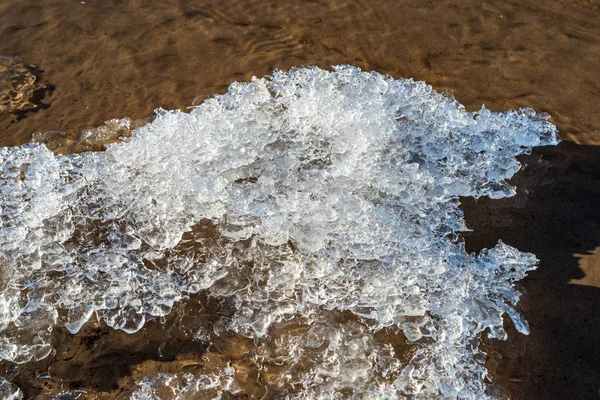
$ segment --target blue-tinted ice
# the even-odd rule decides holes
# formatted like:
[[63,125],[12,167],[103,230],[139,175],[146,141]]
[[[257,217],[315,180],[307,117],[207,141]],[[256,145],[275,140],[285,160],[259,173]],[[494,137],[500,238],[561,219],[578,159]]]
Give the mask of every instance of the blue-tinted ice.
[[[0,290],[0,358],[20,363],[49,356],[52,326],[62,325],[76,333],[95,311],[111,326],[133,334],[149,319],[165,316],[188,294],[202,291],[234,300],[237,312],[227,328],[249,337],[264,338],[272,324],[297,317],[312,325],[302,342],[290,344],[289,353],[313,351],[321,354],[294,380],[302,385],[297,397],[339,396],[350,390],[361,398],[432,397],[483,398],[486,373],[476,341],[485,329],[493,338],[506,338],[501,316],[508,314],[520,332],[528,333],[528,325],[514,308],[521,296],[513,285],[537,264],[536,258],[502,243],[477,255],[468,255],[457,233],[466,230],[458,196],[502,198],[516,193],[507,181],[520,169],[516,156],[529,153],[532,147],[558,144],[559,138],[547,115],[524,109],[497,114],[484,109],[471,114],[452,98],[438,93],[425,83],[362,72],[356,68],[341,65],[331,72],[311,67],[274,72],[273,77],[231,84],[228,93],[209,99],[189,113],[159,110],[155,121],[137,130],[122,143],[108,145],[107,151],[55,156],[42,144],[0,149]],[[390,348],[373,344],[373,331],[395,325],[418,347],[409,362],[399,362]],[[223,238],[222,244],[200,253],[182,248],[182,236],[203,220],[213,221]],[[348,310],[364,322],[348,329],[327,319],[334,310]],[[243,288],[220,283],[248,264],[252,260],[252,272]],[[233,390],[215,378],[206,378],[209,383]],[[139,399],[150,388],[141,382]]]

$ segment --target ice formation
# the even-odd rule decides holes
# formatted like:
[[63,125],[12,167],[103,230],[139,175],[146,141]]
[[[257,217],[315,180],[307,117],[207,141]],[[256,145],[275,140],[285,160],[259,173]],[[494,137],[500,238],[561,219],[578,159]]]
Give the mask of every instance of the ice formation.
[[54,86],[50,84],[41,82],[42,70],[34,65],[28,64],[24,64],[20,58],[16,57],[12,57],[0,56],[0,113],[6,112],[14,115],[19,119],[24,118],[27,113],[50,107],[42,101],[47,93],[54,91]]
[[210,398],[219,399],[224,391],[235,394],[240,391],[233,387],[234,383],[231,377],[234,373],[233,368],[230,367],[218,375],[203,375],[196,377],[188,373],[172,374],[158,373],[147,376],[138,383],[136,389],[130,396],[130,400],[165,399],[169,398],[184,399]]
[[[272,77],[231,84],[228,93],[209,99],[189,112],[158,110],[156,119],[105,151],[56,156],[42,144],[0,149],[0,227],[0,358],[21,363],[50,355],[52,328],[62,325],[75,334],[96,311],[111,327],[134,334],[148,319],[165,317],[176,303],[199,291],[230,301],[236,310],[226,329],[262,341],[276,325],[296,320],[308,327],[302,333],[281,338],[280,348],[256,353],[262,360],[280,358],[289,368],[279,376],[295,390],[281,383],[281,393],[300,398],[341,398],[353,394],[360,398],[442,397],[484,398],[487,373],[477,340],[482,332],[505,339],[502,316],[508,314],[519,331],[528,333],[528,325],[514,308],[521,296],[513,285],[536,265],[536,258],[500,242],[495,248],[468,255],[458,232],[466,230],[458,196],[502,198],[516,193],[507,182],[521,167],[515,156],[530,152],[532,147],[558,144],[557,132],[546,116],[527,109],[496,114],[485,109],[470,114],[457,102],[420,81],[394,79],[342,65],[331,72],[312,67],[273,72]],[[389,345],[374,343],[374,334],[385,327],[398,328],[416,348],[402,360]],[[218,378],[179,376],[188,382],[217,385]],[[136,398],[153,398],[148,381],[140,387]],[[344,312],[354,314],[356,321],[342,322],[330,316]],[[217,229],[206,235],[206,226]]]
[[4,378],[0,376],[0,398],[4,400],[21,400],[23,397],[21,390],[15,385]]

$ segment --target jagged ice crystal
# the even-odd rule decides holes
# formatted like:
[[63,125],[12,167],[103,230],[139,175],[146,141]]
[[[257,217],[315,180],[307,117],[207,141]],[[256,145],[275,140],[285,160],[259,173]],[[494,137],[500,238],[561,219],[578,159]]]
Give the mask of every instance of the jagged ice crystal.
[[[297,317],[312,327],[295,348],[322,352],[296,380],[303,382],[297,397],[340,396],[343,389],[366,398],[393,398],[405,396],[481,398],[485,391],[485,367],[476,341],[486,328],[492,337],[505,339],[502,316],[508,313],[519,331],[527,333],[529,327],[514,308],[521,296],[513,285],[537,264],[535,257],[500,242],[495,248],[470,256],[457,233],[466,230],[458,196],[502,198],[516,193],[507,181],[521,168],[515,156],[530,152],[532,147],[558,144],[556,130],[546,116],[527,109],[497,113],[484,109],[470,114],[457,101],[409,78],[398,80],[342,65],[331,72],[312,67],[273,72],[272,77],[231,84],[228,93],[211,98],[188,112],[158,110],[156,119],[120,143],[108,145],[106,151],[56,156],[42,144],[0,149],[0,358],[20,363],[43,358],[52,352],[50,341],[52,326],[64,325],[74,334],[97,311],[110,326],[134,334],[148,319],[167,316],[174,304],[199,291],[234,301],[237,310],[227,329],[257,339],[268,336],[271,325]],[[372,340],[372,333],[386,327],[397,327],[417,346],[409,361],[401,363]],[[348,311],[363,321],[350,329],[327,320],[329,312]],[[210,221],[219,231],[219,239],[185,239],[204,221]]]

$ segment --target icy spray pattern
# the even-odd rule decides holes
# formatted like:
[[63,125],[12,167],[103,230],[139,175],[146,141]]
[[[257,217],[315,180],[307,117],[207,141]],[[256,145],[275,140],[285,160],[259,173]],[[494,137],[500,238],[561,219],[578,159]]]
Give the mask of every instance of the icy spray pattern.
[[[399,80],[341,65],[331,72],[312,67],[275,72],[272,77],[231,85],[227,93],[208,100],[188,113],[158,110],[156,121],[134,131],[132,138],[108,146],[106,151],[60,156],[40,144],[1,149],[0,314],[0,357],[20,363],[49,356],[52,326],[62,325],[76,333],[95,311],[112,327],[134,334],[150,318],[161,318],[189,294],[203,291],[233,303],[236,311],[226,329],[256,339],[267,337],[273,325],[296,319],[311,328],[286,344],[286,355],[303,358],[307,365],[292,378],[297,396],[392,398],[404,396],[482,398],[485,388],[484,356],[478,349],[479,334],[488,328],[490,337],[506,338],[501,316],[508,314],[519,331],[528,334],[528,326],[515,309],[520,295],[513,285],[537,264],[536,258],[502,243],[477,255],[467,254],[458,232],[466,230],[458,196],[503,198],[516,192],[506,181],[521,168],[515,156],[529,152],[533,146],[555,145],[559,140],[549,116],[526,109],[497,114],[484,109],[472,114],[450,97],[438,93],[422,82]],[[399,329],[416,347],[407,360],[400,361],[389,347],[373,344],[373,334],[386,326]],[[338,323],[327,317],[341,311],[353,313],[360,322]],[[218,240],[198,233],[202,225],[213,224],[218,231]]]

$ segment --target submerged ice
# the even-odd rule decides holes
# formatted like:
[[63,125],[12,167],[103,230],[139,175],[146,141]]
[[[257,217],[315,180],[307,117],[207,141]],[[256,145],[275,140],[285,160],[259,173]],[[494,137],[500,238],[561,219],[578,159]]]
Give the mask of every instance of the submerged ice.
[[[503,243],[477,254],[467,254],[459,232],[466,230],[458,198],[462,196],[501,198],[516,193],[508,181],[521,167],[515,156],[529,153],[532,147],[556,144],[559,139],[547,116],[527,109],[497,113],[484,109],[468,113],[458,102],[423,83],[405,79],[398,80],[343,65],[330,72],[312,67],[275,72],[271,77],[231,85],[228,92],[205,101],[190,112],[158,110],[156,119],[119,143],[108,145],[106,151],[56,156],[42,144],[0,149],[0,358],[20,363],[49,356],[52,327],[63,326],[75,333],[96,313],[110,326],[134,334],[150,319],[167,316],[175,304],[201,291],[234,304],[235,312],[227,324],[228,331],[262,340],[275,325],[297,320],[308,327],[298,338],[281,341],[291,372],[298,361],[306,366],[289,376],[289,396],[311,398],[356,395],[360,398],[442,397],[483,398],[487,374],[477,340],[482,332],[504,340],[503,315],[507,314],[520,332],[528,333],[528,325],[515,308],[520,296],[514,286],[537,262],[533,254],[523,253]],[[373,334],[386,327],[400,330],[416,348],[401,361],[389,346],[374,343]],[[349,311],[359,322],[342,323],[329,316]],[[278,349],[261,357],[279,357]],[[215,386],[221,378],[206,378]],[[150,390],[146,381],[138,393]]]

